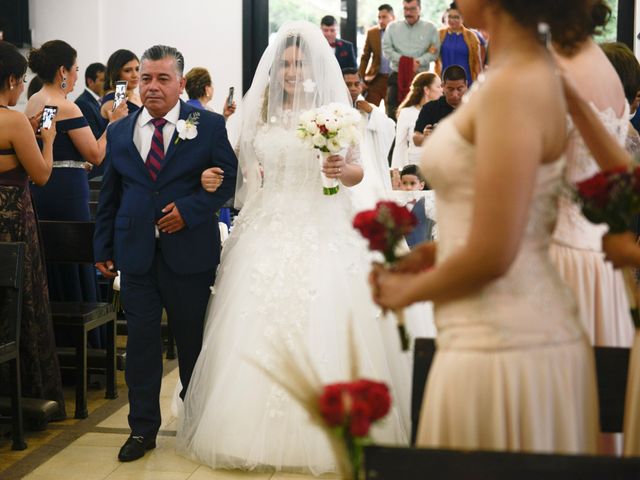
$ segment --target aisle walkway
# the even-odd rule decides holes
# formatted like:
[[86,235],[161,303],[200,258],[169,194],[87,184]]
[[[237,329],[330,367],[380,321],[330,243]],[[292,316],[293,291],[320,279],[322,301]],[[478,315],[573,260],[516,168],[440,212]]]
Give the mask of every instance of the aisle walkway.
[[[119,372],[120,399],[109,401],[102,399],[103,391],[91,391],[90,418],[81,421],[71,419],[58,423],[52,423],[47,431],[27,434],[29,449],[23,452],[12,452],[4,439],[0,447],[0,478],[7,480],[22,478],[30,480],[146,480],[228,480],[232,479],[279,480],[293,480],[314,478],[298,475],[272,472],[254,473],[215,471],[178,455],[174,452],[176,420],[171,413],[171,400],[178,377],[176,362],[165,362],[165,370],[172,370],[164,377],[161,394],[161,404],[163,420],[156,448],[142,459],[131,463],[120,463],[117,459],[118,450],[128,436],[126,389],[122,381],[122,372]],[[73,404],[67,404],[67,410],[73,412]],[[337,478],[329,475],[320,478]]]

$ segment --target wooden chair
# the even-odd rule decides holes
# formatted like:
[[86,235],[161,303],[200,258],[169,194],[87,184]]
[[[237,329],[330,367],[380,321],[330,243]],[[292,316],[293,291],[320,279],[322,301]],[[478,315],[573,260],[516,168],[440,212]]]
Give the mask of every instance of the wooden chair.
[[640,479],[640,458],[621,458],[609,456],[589,456],[500,452],[462,451],[413,448],[394,448],[373,446],[365,448],[365,469],[366,479],[373,480],[539,480],[634,480]]
[[22,299],[22,290],[23,266],[25,247],[24,243],[11,243],[1,242],[0,247],[0,364],[10,362],[10,375],[12,379],[11,406],[12,432],[12,450],[23,450],[27,448],[24,438],[24,432],[22,410],[19,348]]
[[[117,398],[116,371],[116,314],[114,306],[110,303],[100,302],[51,302],[53,325],[69,327],[75,331],[76,410],[74,418],[84,418],[88,417],[87,404],[87,332],[102,325],[106,325],[107,340],[106,351],[104,355],[104,371],[106,375],[106,398],[113,399]],[[94,222],[48,221],[39,221],[46,262],[51,263],[63,263],[94,264],[93,245]]]

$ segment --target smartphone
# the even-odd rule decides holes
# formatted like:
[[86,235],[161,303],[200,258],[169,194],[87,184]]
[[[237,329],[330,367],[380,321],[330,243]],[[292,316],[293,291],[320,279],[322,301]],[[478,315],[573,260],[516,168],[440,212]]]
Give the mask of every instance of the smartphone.
[[58,107],[56,106],[45,105],[43,111],[39,127],[38,128],[37,133],[39,133],[43,128],[48,129],[51,127],[53,120],[57,113]]
[[234,92],[234,88],[233,86],[229,88],[229,91],[227,99],[227,107],[231,107],[233,103]]
[[113,110],[114,110],[126,99],[127,81],[117,81],[115,85],[115,92]]

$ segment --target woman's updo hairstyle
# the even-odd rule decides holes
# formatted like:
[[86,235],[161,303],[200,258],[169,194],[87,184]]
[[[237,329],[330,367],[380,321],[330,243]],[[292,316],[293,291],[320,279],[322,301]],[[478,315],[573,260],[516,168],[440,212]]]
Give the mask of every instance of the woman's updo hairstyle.
[[38,49],[31,49],[28,60],[29,68],[41,78],[46,83],[53,83],[58,70],[61,66],[70,71],[76,61],[77,53],[75,49],[65,42],[61,40],[53,40],[45,43]]
[[537,33],[538,24],[543,21],[549,25],[554,45],[564,54],[573,54],[579,45],[592,35],[599,32],[607,23],[611,16],[611,9],[604,0],[491,0],[503,10],[509,14],[519,23],[532,31]]
[[22,81],[22,78],[26,72],[27,66],[27,61],[13,44],[5,41],[0,41],[0,90],[4,89],[8,80],[12,76],[18,81]]

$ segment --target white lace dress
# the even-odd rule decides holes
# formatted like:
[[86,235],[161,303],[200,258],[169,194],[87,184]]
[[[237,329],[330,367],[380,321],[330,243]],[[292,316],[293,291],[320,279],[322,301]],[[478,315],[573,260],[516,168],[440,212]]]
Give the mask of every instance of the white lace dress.
[[221,264],[207,315],[203,346],[184,402],[184,419],[177,436],[177,450],[215,468],[255,469],[265,466],[317,474],[335,471],[334,459],[325,437],[296,403],[247,360],[252,359],[269,368],[273,360],[273,344],[303,341],[324,381],[328,383],[347,379],[347,324],[352,319],[363,376],[388,382],[396,403],[388,417],[372,434],[377,442],[389,444],[408,444],[411,364],[410,353],[401,353],[393,319],[380,319],[378,309],[372,304],[367,279],[371,264],[366,245],[352,227],[347,188],[342,188],[336,196],[323,196],[317,159],[292,132],[272,126],[257,133],[253,146],[264,167],[264,187],[245,204],[225,245]]
[[[591,349],[579,319],[576,305],[570,290],[565,286],[549,258],[548,250],[557,212],[557,198],[562,178],[563,160],[539,167],[527,225],[519,252],[509,271],[474,294],[435,306],[438,349],[428,379],[418,432],[418,445],[445,448],[504,450],[537,452],[594,453],[598,426],[595,374]],[[460,136],[453,122],[455,114],[442,122],[427,143],[423,167],[435,187],[438,213],[439,238],[436,263],[441,262],[466,242],[471,222],[474,195],[475,147]]]
[[[611,264],[605,261],[602,251],[602,238],[607,226],[591,224],[581,213],[580,208],[568,195],[562,195],[560,201],[557,224],[553,237],[553,241],[550,251],[552,258],[562,277],[571,288],[577,300],[581,318],[593,345],[631,347],[634,332],[622,276],[620,272],[614,270]],[[572,129],[567,154],[567,166],[564,180],[571,186],[598,173],[599,168],[589,151],[577,129]],[[608,131],[624,146],[626,141],[629,122],[627,109],[619,119],[613,110],[598,111],[593,107]]]

